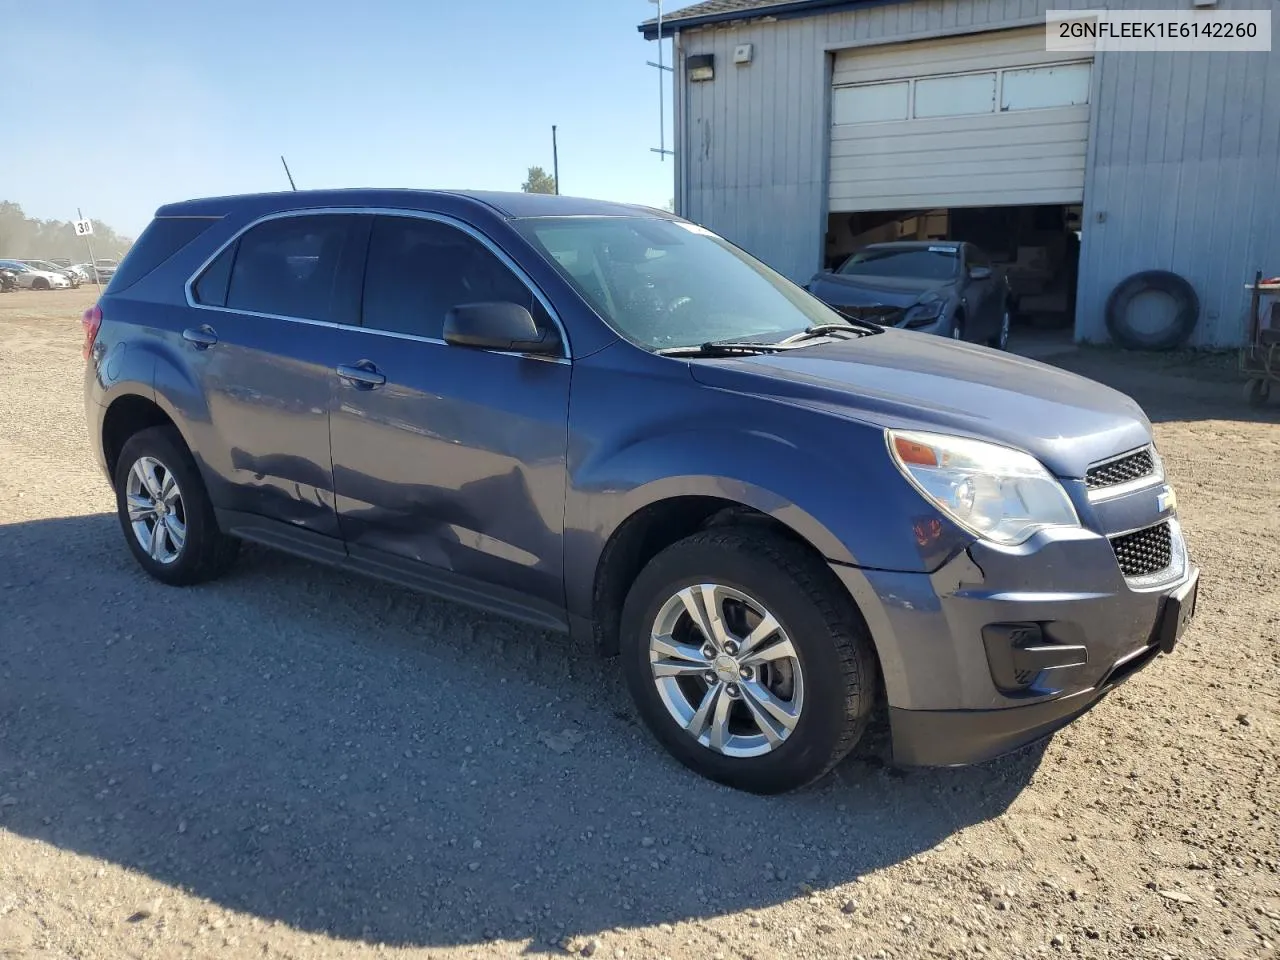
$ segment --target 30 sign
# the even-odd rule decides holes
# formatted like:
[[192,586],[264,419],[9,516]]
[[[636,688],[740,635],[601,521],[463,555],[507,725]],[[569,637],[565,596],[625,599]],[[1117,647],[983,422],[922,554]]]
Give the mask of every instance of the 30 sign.
[[92,221],[88,219],[81,219],[74,221],[75,236],[82,237],[93,235]]

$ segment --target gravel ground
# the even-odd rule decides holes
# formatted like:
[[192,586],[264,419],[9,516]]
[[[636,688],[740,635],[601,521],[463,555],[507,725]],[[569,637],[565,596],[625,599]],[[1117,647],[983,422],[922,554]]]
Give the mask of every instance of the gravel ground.
[[93,289],[0,298],[0,958],[343,957],[376,951],[409,957],[501,957],[571,952],[610,958],[685,958],[1041,956],[1222,958],[1275,956],[1280,937],[1280,643],[1280,432],[1276,411],[1246,412],[1230,383],[1104,351],[1086,351],[1057,361],[1130,388],[1153,415],[1195,557],[1205,569],[1198,620],[1175,655],[1156,662],[1051,742],[976,769],[898,773],[883,766],[873,745],[814,788],[777,799],[750,797],[698,780],[666,758],[638,726],[613,665],[557,637],[261,550],[249,550],[227,579],[184,591],[146,580],[127,553],[84,434],[77,313],[93,301]]

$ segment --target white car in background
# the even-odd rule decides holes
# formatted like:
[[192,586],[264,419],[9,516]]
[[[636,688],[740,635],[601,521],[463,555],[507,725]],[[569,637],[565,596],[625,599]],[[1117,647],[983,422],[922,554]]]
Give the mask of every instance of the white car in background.
[[110,280],[114,274],[116,262],[108,260],[99,260],[94,263],[87,262],[74,265],[86,276],[86,280],[92,282],[97,277],[104,284]]
[[43,290],[56,289],[66,289],[71,287],[71,283],[64,274],[35,269],[19,261],[7,260],[0,260],[0,268],[10,269],[16,274],[19,287],[23,289]]

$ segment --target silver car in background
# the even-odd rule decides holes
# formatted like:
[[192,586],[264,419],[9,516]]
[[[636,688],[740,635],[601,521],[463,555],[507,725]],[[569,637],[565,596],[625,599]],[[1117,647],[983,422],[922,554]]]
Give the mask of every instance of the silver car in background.
[[19,287],[23,289],[43,290],[58,289],[67,289],[72,286],[71,281],[61,272],[54,272],[36,269],[23,262],[14,260],[0,260],[0,268],[12,270],[16,275]]

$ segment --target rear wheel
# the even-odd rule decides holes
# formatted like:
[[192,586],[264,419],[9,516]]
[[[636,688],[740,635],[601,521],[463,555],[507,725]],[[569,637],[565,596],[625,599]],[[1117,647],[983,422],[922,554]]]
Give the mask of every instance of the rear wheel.
[[164,426],[142,430],[125,442],[118,461],[115,479],[118,515],[128,545],[138,563],[154,578],[172,585],[189,585],[217,578],[229,568],[238,553],[239,542],[221,533],[196,465],[175,427]]
[[870,637],[854,606],[827,568],[801,547],[772,533],[728,528],[697,533],[662,552],[639,574],[624,605],[622,638],[623,672],[640,714],[653,734],[678,760],[704,776],[733,787],[759,793],[778,793],[805,785],[823,775],[851,750],[861,736],[874,703],[877,670]]

